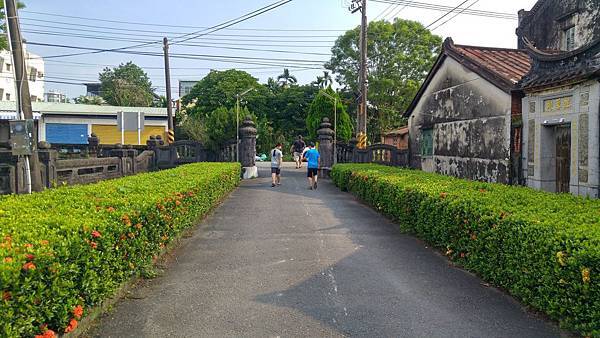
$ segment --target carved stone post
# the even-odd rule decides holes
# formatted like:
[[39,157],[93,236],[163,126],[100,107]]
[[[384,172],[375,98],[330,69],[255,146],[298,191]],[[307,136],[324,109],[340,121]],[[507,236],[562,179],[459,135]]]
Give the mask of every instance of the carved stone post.
[[95,158],[93,157],[98,157],[98,150],[100,142],[100,141],[96,134],[92,133],[88,138],[89,154],[90,157]]
[[319,141],[320,165],[319,171],[320,171],[319,175],[323,177],[329,177],[329,173],[332,167],[334,162],[334,158],[333,143],[334,132],[331,128],[331,124],[328,118],[323,118],[320,128],[317,132]]
[[254,178],[258,177],[258,170],[255,164],[257,130],[251,116],[246,116],[239,130],[241,141],[238,146],[239,156],[243,172],[243,178],[246,179]]

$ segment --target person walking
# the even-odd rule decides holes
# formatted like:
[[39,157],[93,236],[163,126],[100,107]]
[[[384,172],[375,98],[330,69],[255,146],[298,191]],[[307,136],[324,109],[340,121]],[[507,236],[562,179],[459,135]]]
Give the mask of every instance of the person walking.
[[275,187],[277,185],[281,185],[281,175],[282,159],[283,155],[281,150],[282,148],[282,144],[278,143],[275,148],[271,152],[271,165],[272,183],[272,187]]
[[301,135],[299,135],[297,139],[293,143],[291,148],[291,152],[292,152],[294,160],[296,163],[296,169],[298,169],[302,167],[303,152],[306,146],[306,145]]
[[304,158],[308,159],[307,160],[307,176],[310,190],[317,190],[317,181],[318,171],[320,160],[320,155],[318,151],[315,147],[314,143],[311,142],[309,145],[309,149],[304,154]]

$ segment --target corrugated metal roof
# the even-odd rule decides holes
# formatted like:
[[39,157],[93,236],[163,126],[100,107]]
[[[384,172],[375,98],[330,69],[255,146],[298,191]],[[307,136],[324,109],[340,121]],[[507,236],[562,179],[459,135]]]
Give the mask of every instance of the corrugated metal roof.
[[504,79],[509,81],[514,84],[518,83],[530,70],[532,61],[526,51],[522,50],[471,46],[455,45],[454,50],[467,58],[485,68],[489,71]]
[[[147,116],[167,116],[167,108],[145,107],[123,107],[119,106],[97,105],[76,104],[70,103],[35,102],[32,102],[32,108],[34,112],[38,112],[44,114],[79,114],[102,115],[114,115],[120,112],[142,112]],[[0,111],[15,111],[15,101],[0,101]]]

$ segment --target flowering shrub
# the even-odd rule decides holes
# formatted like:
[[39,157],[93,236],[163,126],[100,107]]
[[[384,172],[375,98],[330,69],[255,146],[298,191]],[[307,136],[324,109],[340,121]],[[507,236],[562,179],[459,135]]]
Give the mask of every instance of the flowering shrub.
[[197,163],[159,172],[143,174],[89,185],[58,188],[30,195],[7,196],[0,199],[0,322],[0,337],[54,337],[55,333],[65,333],[75,330],[86,309],[113,295],[122,284],[148,265],[167,243],[210,211],[239,182],[240,170],[239,164]]
[[507,290],[521,301],[542,311],[560,322],[562,326],[587,336],[600,337],[600,201],[577,197],[567,194],[560,195],[533,190],[528,188],[468,181],[425,172],[366,164],[344,164],[333,167],[332,178],[337,186],[352,193],[398,222],[403,231],[415,234],[442,250],[451,259],[485,279]]

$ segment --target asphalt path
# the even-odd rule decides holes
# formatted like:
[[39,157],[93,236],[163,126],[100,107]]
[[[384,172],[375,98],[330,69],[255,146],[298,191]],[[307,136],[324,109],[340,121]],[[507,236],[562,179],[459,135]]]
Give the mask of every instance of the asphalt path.
[[557,337],[561,334],[556,326],[529,312],[503,292],[490,287],[477,277],[451,265],[448,260],[417,239],[399,232],[396,225],[323,179],[315,192],[307,189],[305,169],[297,170],[287,163],[282,173],[282,186],[271,188],[268,167],[260,167],[261,178],[244,182],[173,254],[173,259],[159,277],[143,282],[101,319],[91,336],[110,337],[328,337],[355,336],[388,337]]

